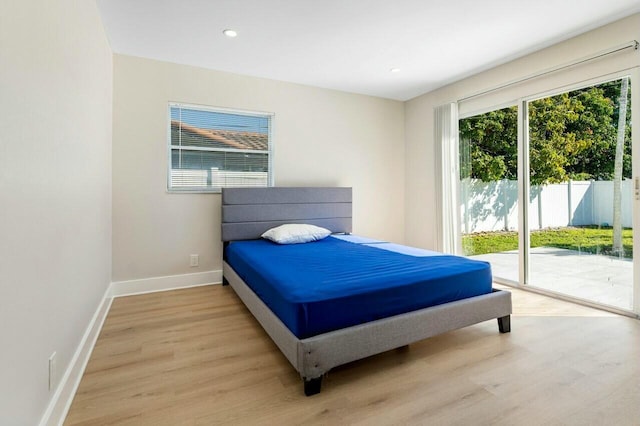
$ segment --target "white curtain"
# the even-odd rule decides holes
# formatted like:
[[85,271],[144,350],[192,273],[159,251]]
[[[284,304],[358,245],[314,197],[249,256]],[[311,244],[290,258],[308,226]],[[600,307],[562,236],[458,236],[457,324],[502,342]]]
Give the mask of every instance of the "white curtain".
[[458,248],[458,193],[459,171],[458,148],[458,111],[456,102],[435,107],[434,127],[435,135],[436,193],[437,203],[436,207],[438,250],[445,253],[457,254]]

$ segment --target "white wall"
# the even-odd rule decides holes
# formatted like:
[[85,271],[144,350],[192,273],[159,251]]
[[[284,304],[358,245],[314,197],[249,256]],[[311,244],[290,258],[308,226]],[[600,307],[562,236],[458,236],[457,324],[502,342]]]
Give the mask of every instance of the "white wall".
[[75,0],[23,0],[0,2],[0,343],[0,425],[33,425],[38,423],[53,393],[48,390],[48,358],[56,350],[58,378],[63,374],[110,282],[111,268],[111,203],[112,55],[94,2]]
[[[354,232],[401,243],[404,237],[404,108],[401,102],[263,79],[249,77],[121,55],[114,55],[113,216],[113,281],[119,281],[220,270],[222,258],[220,236],[220,194],[178,194],[166,192],[167,170],[167,102],[178,102],[275,113],[273,128],[275,185],[280,186],[352,186],[354,193]],[[189,254],[200,254],[200,267],[189,268]]]
[[[533,74],[635,40],[640,40],[640,14],[636,14],[503,65],[410,100],[405,105],[405,133],[406,175],[405,242],[410,245],[428,248],[437,248],[436,217],[434,209],[436,202],[433,120],[435,107],[444,103],[453,102],[480,92]],[[606,74],[640,65],[639,51],[628,51],[559,72],[464,102],[460,106],[461,114],[472,114],[508,104],[515,104],[518,97],[538,94],[595,78]],[[530,27],[522,31],[531,31]]]

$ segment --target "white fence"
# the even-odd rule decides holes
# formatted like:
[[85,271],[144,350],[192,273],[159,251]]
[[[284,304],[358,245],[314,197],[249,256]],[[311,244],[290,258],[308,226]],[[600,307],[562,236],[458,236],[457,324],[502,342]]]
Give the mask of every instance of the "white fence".
[[171,170],[171,188],[202,188],[211,187],[215,188],[239,186],[246,187],[266,187],[268,182],[268,172],[255,172],[233,171],[220,170],[213,168],[205,170],[179,169]]
[[[529,230],[553,227],[589,225],[611,226],[613,221],[613,181],[570,181],[565,183],[535,186],[531,186],[529,205]],[[518,226],[518,201],[517,182],[508,180],[489,182],[482,182],[478,180],[466,179],[461,182],[461,192],[462,232],[467,233],[506,230],[515,230]],[[632,228],[632,211],[633,189],[632,180],[622,180],[622,226]]]

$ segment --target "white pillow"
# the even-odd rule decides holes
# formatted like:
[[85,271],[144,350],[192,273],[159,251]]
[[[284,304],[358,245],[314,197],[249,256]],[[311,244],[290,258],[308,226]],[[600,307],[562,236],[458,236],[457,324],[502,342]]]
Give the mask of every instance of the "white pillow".
[[263,238],[270,240],[279,244],[294,244],[310,242],[320,240],[331,234],[331,231],[324,228],[308,224],[285,224],[280,226],[270,229],[262,234]]

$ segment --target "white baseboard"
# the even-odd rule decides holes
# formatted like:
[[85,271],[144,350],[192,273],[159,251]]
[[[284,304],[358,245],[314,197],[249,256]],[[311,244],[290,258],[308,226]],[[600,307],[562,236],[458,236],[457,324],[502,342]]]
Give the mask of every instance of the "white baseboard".
[[110,296],[110,287],[108,287],[89,324],[64,374],[61,379],[51,400],[40,422],[40,426],[57,425],[62,425],[65,419],[74,397],[84,372],[87,364],[111,305],[112,299]]
[[214,270],[205,272],[188,274],[176,275],[133,280],[121,281],[111,283],[111,296],[116,297],[133,295],[160,291],[164,291],[210,284],[221,283],[222,279],[222,270]]
[[116,282],[112,282],[106,291],[101,302],[97,308],[59,384],[39,424],[41,426],[61,426],[66,417],[99,335],[112,303],[114,297],[119,297],[154,292],[171,290],[220,283],[222,279],[222,270],[214,270],[205,272]]

